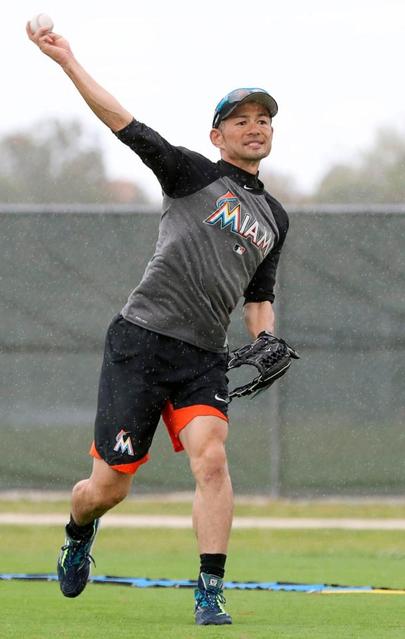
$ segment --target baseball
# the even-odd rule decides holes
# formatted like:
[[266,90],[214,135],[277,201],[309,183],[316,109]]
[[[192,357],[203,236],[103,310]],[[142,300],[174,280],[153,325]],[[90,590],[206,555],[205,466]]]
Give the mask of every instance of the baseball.
[[48,15],[44,13],[39,13],[33,17],[30,21],[30,26],[32,33],[35,33],[39,28],[43,27],[47,27],[49,31],[52,31],[54,24],[52,18]]

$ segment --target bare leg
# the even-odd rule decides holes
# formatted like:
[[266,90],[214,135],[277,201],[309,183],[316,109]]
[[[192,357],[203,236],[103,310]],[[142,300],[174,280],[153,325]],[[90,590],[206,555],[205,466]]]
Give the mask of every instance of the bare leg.
[[102,515],[123,500],[129,492],[131,485],[133,476],[128,474],[122,473],[111,468],[104,460],[94,459],[93,464],[93,470],[90,477],[77,483],[73,488],[71,510],[74,521],[80,526],[86,525]]
[[92,558],[90,554],[97,530],[97,525],[93,522],[124,498],[128,493],[131,483],[132,476],[123,474],[110,468],[107,463],[101,460],[95,459],[93,463],[93,470],[90,478],[79,482],[73,487],[71,511],[73,518],[66,527],[66,539],[58,558],[57,569],[60,588],[64,596],[71,598],[79,596],[86,586],[89,577]]
[[233,510],[233,493],[228,468],[225,447],[225,443],[228,432],[228,425],[224,420],[211,416],[201,416],[193,419],[180,433],[180,438],[190,460],[190,465],[196,481],[196,490],[193,508],[193,524],[197,539],[200,554],[211,553],[219,553],[226,555],[232,522]]

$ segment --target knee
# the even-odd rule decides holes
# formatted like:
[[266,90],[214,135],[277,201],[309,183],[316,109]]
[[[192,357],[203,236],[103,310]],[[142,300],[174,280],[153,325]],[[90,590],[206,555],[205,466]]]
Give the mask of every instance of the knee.
[[113,486],[109,486],[107,490],[103,490],[99,491],[98,496],[101,503],[104,508],[110,509],[117,505],[125,499],[129,491],[129,487],[120,485]]
[[73,497],[79,498],[84,497],[88,506],[95,511],[99,509],[108,510],[120,503],[129,494],[130,485],[124,484],[119,482],[106,485],[102,485],[94,481],[91,478],[80,482],[73,488]]
[[198,484],[203,485],[215,482],[221,481],[228,476],[228,468],[225,448],[223,442],[211,442],[197,455],[192,457],[190,460],[191,469]]

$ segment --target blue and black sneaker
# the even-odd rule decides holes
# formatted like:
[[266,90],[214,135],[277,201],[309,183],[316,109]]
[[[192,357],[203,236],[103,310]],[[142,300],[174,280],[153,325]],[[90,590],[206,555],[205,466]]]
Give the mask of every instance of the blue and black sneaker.
[[80,540],[76,540],[70,537],[67,531],[65,542],[61,549],[57,564],[57,570],[60,588],[64,596],[72,598],[77,597],[85,589],[89,575],[91,562],[95,563],[93,558],[90,553],[97,531],[99,524],[99,520],[95,519],[93,526],[93,531],[90,537]]
[[197,625],[215,625],[232,624],[232,620],[231,616],[227,614],[223,607],[225,603],[225,598],[223,594],[223,583],[222,579],[214,575],[201,572],[198,583],[198,587],[195,591],[195,620]]

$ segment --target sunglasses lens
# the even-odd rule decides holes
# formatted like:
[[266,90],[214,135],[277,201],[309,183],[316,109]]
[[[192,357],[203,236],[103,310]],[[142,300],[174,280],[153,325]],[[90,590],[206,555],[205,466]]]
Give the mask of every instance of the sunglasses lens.
[[262,89],[256,88],[245,88],[243,89],[237,89],[231,92],[227,97],[227,101],[230,103],[238,102],[252,94],[259,92],[262,93],[268,93]]
[[257,93],[263,93],[268,94],[267,91],[260,88],[241,88],[232,91],[228,94],[220,101],[216,107],[215,111],[214,122],[214,127],[218,122],[221,115],[225,116],[227,110],[226,107],[242,100],[252,94]]

